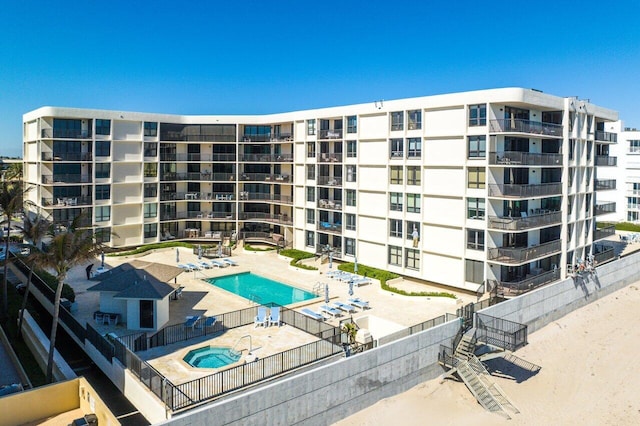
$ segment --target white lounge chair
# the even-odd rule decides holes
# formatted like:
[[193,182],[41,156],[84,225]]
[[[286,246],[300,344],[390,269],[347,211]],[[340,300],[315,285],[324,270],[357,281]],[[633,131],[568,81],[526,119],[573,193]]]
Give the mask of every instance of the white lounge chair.
[[280,326],[281,322],[280,315],[280,308],[279,306],[275,306],[271,308],[270,312],[269,321],[269,325],[275,325]]
[[239,265],[238,262],[237,262],[232,259],[228,258],[221,259],[221,261],[225,263],[226,263],[231,266],[237,266]]
[[210,269],[214,267],[210,264],[204,261],[201,261],[197,263],[203,268],[206,269]]
[[320,321],[324,321],[325,318],[322,314],[315,312],[308,308],[303,308],[301,311],[302,314],[313,319]]
[[259,325],[267,327],[268,321],[266,307],[260,305],[257,309],[257,314],[254,320],[254,324],[256,328]]
[[183,264],[178,264],[177,266],[182,269],[188,272],[194,271],[193,270],[193,269],[187,265]]
[[350,313],[356,312],[356,308],[354,306],[338,301],[337,301],[333,303],[334,307],[343,311]]
[[326,305],[322,305],[319,309],[323,312],[335,318],[336,317],[342,314],[340,310],[330,306]]
[[197,270],[201,270],[201,268],[197,265],[193,263],[187,263],[186,265],[191,268],[191,269],[195,271]]
[[210,264],[216,267],[221,268],[228,267],[229,265],[230,264],[217,260],[211,260]]
[[350,281],[354,284],[352,285],[358,286],[362,285],[371,284],[372,282],[373,281],[369,278],[361,278],[356,280]]
[[362,309],[363,310],[368,309],[370,308],[369,303],[368,301],[364,301],[356,297],[357,298],[351,298],[347,300],[349,304]]

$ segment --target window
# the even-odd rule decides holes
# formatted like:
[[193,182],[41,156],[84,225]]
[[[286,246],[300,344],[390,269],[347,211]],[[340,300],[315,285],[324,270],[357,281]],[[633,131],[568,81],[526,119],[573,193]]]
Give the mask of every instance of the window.
[[639,220],[640,216],[640,212],[634,211],[628,211],[627,214],[627,221],[632,222],[636,222]]
[[357,133],[357,116],[350,116],[348,117],[347,118],[347,133]]
[[95,177],[98,178],[110,178],[110,168],[111,164],[109,163],[97,163],[95,166]]
[[97,243],[106,243],[111,241],[111,229],[110,227],[107,227],[103,228],[96,228],[94,236]]
[[316,120],[314,119],[310,119],[308,120],[307,121],[307,135],[315,135],[316,133]]
[[403,232],[403,220],[391,219],[389,221],[389,234],[391,237],[395,237],[402,238]]
[[640,140],[629,140],[629,153],[640,153]]
[[152,238],[157,236],[157,224],[155,223],[147,223],[149,224],[144,224],[144,238]]
[[412,213],[420,213],[421,207],[420,198],[420,194],[412,194],[408,193],[407,195],[406,193],[407,199],[407,212]]
[[356,192],[355,190],[347,189],[346,192],[346,205],[349,206],[355,207],[356,205]]
[[158,124],[157,122],[144,122],[144,136],[149,136],[153,137],[157,136],[157,132]]
[[391,112],[391,131],[399,131],[404,130],[404,113],[403,111],[399,111],[397,112]]
[[404,155],[403,143],[403,139],[399,138],[395,139],[390,139],[390,157],[393,158],[397,158],[401,159]]
[[350,141],[346,141],[347,149],[347,157],[349,158],[353,158],[357,157],[357,142],[352,140]]
[[98,157],[109,157],[110,155],[110,148],[111,142],[109,141],[96,141],[95,143],[96,147],[95,154]]
[[306,164],[307,179],[310,180],[315,180],[315,165],[311,164],[307,165]]
[[469,282],[477,283],[478,284],[482,284],[484,278],[483,267],[484,266],[483,262],[474,260],[466,259],[465,262],[465,280]]
[[147,198],[153,198],[157,197],[157,191],[158,189],[157,184],[152,183],[150,184],[144,184],[144,197]]
[[[409,240],[413,240],[414,238],[414,231],[416,234],[419,241],[420,235],[420,234],[418,230],[420,229],[420,222],[406,221],[405,224],[406,224],[405,229],[406,230],[405,234],[405,238]],[[417,242],[416,240],[416,245],[413,246],[417,248]]]
[[485,198],[467,198],[467,204],[468,218],[473,219],[483,219],[485,216]]
[[110,120],[96,119],[96,135],[110,135]]
[[419,166],[408,166],[407,169],[407,185],[421,185],[421,170]]
[[157,163],[144,163],[144,177],[156,177],[157,175]]
[[390,210],[393,211],[402,211],[403,209],[403,193],[391,192],[390,195]]
[[391,265],[401,266],[402,262],[402,249],[401,247],[393,246],[389,246],[388,255],[388,263]]
[[144,214],[144,218],[150,218],[157,217],[158,204],[144,204],[144,211],[143,209]]
[[145,142],[144,145],[144,156],[147,157],[157,157],[157,155],[158,149],[157,151],[158,144],[155,142]]
[[306,190],[307,196],[306,201],[309,202],[315,202],[315,188],[313,187],[307,187]]
[[483,136],[468,136],[468,158],[486,158],[486,136],[482,135]]
[[100,222],[109,221],[110,219],[110,206],[96,206],[95,209],[95,220],[96,222]]
[[306,209],[306,222],[309,224],[314,224],[315,222],[315,210],[311,209]]
[[355,165],[347,165],[346,168],[346,172],[347,176],[346,181],[349,182],[356,182],[357,180],[357,166]]
[[394,184],[401,185],[403,184],[403,167],[401,166],[391,166],[390,169],[390,184]]
[[316,156],[316,146],[315,142],[307,142],[307,158],[315,158]]
[[305,240],[306,246],[310,247],[314,247],[315,246],[314,241],[314,232],[312,231],[306,231],[305,236]]
[[345,254],[353,256],[355,256],[355,239],[351,238],[345,238]]
[[422,142],[421,138],[409,138],[407,141],[407,158],[420,158],[421,156],[421,142]]
[[486,104],[481,104],[477,105],[469,105],[469,126],[477,126],[486,125]]
[[345,228],[346,230],[355,231],[356,229],[356,216],[353,214],[346,214],[345,217]]
[[408,130],[417,130],[421,129],[421,111],[419,110],[412,110],[407,112]]
[[480,189],[485,188],[485,169],[478,167],[468,167],[468,188],[473,188]]
[[467,248],[475,250],[484,250],[485,243],[484,230],[468,229],[467,232]]
[[420,266],[420,257],[419,250],[415,249],[406,249],[405,252],[405,266],[410,269],[412,269],[419,270]]
[[96,185],[95,190],[95,199],[98,200],[109,200],[110,198],[110,185]]

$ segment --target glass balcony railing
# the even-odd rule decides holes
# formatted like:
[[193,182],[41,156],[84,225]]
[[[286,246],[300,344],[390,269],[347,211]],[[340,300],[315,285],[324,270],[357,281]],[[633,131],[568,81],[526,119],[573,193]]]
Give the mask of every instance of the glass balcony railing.
[[337,186],[342,185],[342,178],[340,177],[324,176],[318,176],[317,180],[317,184],[320,185],[333,186]]
[[558,182],[556,183],[534,184],[488,184],[488,195],[492,197],[518,197],[522,198],[546,196],[560,195],[562,192],[562,183]]
[[340,233],[342,230],[342,224],[338,222],[335,223],[327,221],[318,221],[317,224],[317,230],[319,231],[335,233]]
[[93,153],[89,152],[80,153],[76,152],[56,153],[48,152],[43,152],[41,157],[43,161],[92,161],[92,154]]
[[292,182],[292,177],[286,174],[279,174],[257,173],[242,173],[240,176],[240,180],[245,181],[271,182],[284,183],[288,183]]
[[91,175],[71,174],[55,174],[53,175],[42,175],[42,183],[44,184],[63,183],[61,184],[80,183],[91,183],[92,179]]
[[231,173],[227,173],[187,172],[182,172],[178,173],[172,172],[165,172],[161,174],[161,180],[165,181],[234,181],[235,179],[235,174]]
[[78,206],[93,205],[93,200],[91,196],[70,196],[72,197],[42,198],[42,206],[49,207],[57,207]]
[[593,260],[596,265],[604,263],[609,261],[615,259],[616,255],[615,254],[615,250],[613,246],[603,245],[594,245],[594,249]]
[[605,214],[614,213],[616,212],[616,203],[614,202],[606,202],[608,203],[597,204],[595,207],[595,215],[601,215]]
[[523,133],[548,136],[559,137],[563,137],[563,126],[559,124],[538,122],[521,119],[495,119],[490,121],[490,133]]
[[596,130],[598,131],[595,131],[595,140],[598,141],[604,142],[617,143],[617,134],[603,131]]
[[319,153],[317,157],[317,161],[322,163],[325,162],[342,162],[342,153]]
[[319,199],[318,202],[318,208],[324,209],[335,210],[342,210],[342,200],[324,199]]
[[48,129],[41,129],[41,138],[57,138],[88,139],[92,138],[91,132],[89,130],[73,129]]
[[529,276],[521,280],[513,282],[500,281],[498,285],[498,292],[503,294],[506,297],[513,297],[530,291],[543,285],[560,280],[561,277],[560,270],[556,268],[557,269],[543,272],[537,275]]
[[325,130],[320,130],[319,133],[319,139],[341,139],[343,130],[341,129],[327,129]]
[[263,162],[267,163],[288,162],[292,162],[294,157],[290,154],[239,154],[239,161],[244,162]]
[[608,238],[612,236],[615,236],[615,225],[610,225],[610,226],[599,228],[594,231],[594,235],[593,240],[595,241]]
[[559,239],[529,247],[504,247],[488,248],[488,260],[508,264],[519,264],[529,262],[535,260],[560,252],[561,248],[561,240]]
[[292,217],[287,214],[276,214],[257,212],[243,212],[239,214],[239,220],[258,220],[277,224],[292,225],[293,223]]
[[528,214],[524,217],[492,216],[488,216],[489,228],[495,230],[518,231],[558,224],[562,222],[562,213],[559,211],[552,211],[539,214],[529,215]]
[[257,192],[239,191],[239,201],[257,201],[276,202],[282,204],[292,204],[293,200],[291,196],[287,195],[277,194],[261,193]]
[[600,155],[602,156],[596,156],[595,159],[595,165],[598,166],[609,166],[613,167],[617,166],[617,157],[608,156],[604,156]]
[[615,190],[616,188],[616,182],[618,182],[614,179],[596,179],[595,182],[595,188],[597,191],[604,190]]
[[554,166],[561,167],[563,162],[562,154],[540,153],[535,153],[511,151],[505,151],[503,152],[490,152],[488,160],[490,165],[514,165],[518,166],[522,165],[527,166]]

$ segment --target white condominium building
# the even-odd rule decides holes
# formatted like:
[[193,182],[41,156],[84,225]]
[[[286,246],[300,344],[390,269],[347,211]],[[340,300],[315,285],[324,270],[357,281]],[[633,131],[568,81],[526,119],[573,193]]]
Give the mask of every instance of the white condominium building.
[[231,238],[259,240],[342,259],[380,268],[418,279],[473,291],[488,283],[508,294],[517,294],[564,277],[569,266],[595,255],[600,262],[612,256],[612,252],[593,242],[609,235],[610,230],[596,231],[596,214],[615,209],[615,203],[596,203],[596,166],[616,165],[608,155],[613,138],[604,131],[606,123],[617,120],[617,112],[574,98],[562,98],[523,88],[502,88],[258,116],[187,116],[49,107],[43,107],[24,115],[24,181],[36,188],[29,193],[33,211],[43,212],[62,225],[81,214],[84,225],[113,232],[107,243],[114,247],[133,246],[170,239],[183,239],[205,244]]

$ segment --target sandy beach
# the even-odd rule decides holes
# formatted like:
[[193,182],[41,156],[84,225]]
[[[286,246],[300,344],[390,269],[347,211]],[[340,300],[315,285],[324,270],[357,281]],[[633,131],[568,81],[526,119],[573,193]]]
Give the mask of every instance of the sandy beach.
[[636,282],[556,321],[529,336],[529,345],[516,352],[519,357],[543,367],[538,373],[519,382],[512,378],[494,377],[495,380],[520,410],[511,420],[485,412],[462,382],[447,380],[441,384],[439,378],[419,385],[400,395],[386,399],[341,421],[336,425],[376,425],[393,424],[416,425],[422,424],[455,425],[461,424],[490,425],[502,424],[519,425],[640,425],[640,364],[634,359],[640,348],[640,283]]

